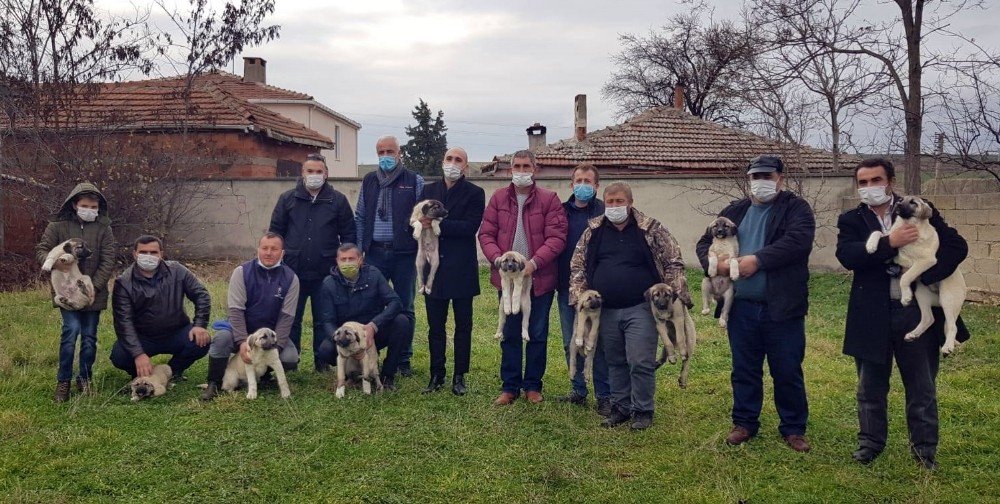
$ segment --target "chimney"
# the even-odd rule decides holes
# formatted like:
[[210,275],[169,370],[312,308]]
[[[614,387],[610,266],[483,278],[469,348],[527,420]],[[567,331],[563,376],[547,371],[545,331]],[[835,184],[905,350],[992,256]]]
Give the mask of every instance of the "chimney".
[[528,136],[528,149],[534,151],[546,145],[546,136],[547,128],[536,121],[531,127],[525,128]]
[[245,81],[266,84],[266,60],[258,57],[243,57],[244,69],[243,76]]
[[575,96],[575,139],[580,142],[584,141],[586,137],[587,124],[586,94],[579,94]]
[[685,107],[684,108],[686,86],[682,82],[678,81],[674,86],[673,97],[673,105],[676,110],[683,111]]

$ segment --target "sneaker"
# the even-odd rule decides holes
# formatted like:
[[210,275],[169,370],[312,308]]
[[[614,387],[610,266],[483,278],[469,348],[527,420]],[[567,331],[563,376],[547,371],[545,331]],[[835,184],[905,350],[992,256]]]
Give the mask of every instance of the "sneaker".
[[611,413],[602,421],[601,426],[607,428],[611,428],[619,426],[626,423],[631,419],[631,415],[627,414],[616,407],[612,407]]
[[731,430],[726,439],[726,443],[730,445],[739,445],[744,443],[752,437],[747,429],[738,425],[734,425]]
[[69,381],[61,381],[57,383],[56,392],[55,390],[54,399],[55,403],[60,403],[68,401],[70,394],[71,385]]
[[578,393],[578,392],[574,390],[563,396],[559,396],[554,399],[558,402],[574,404],[580,406],[585,406],[587,401],[586,400],[586,396]]
[[599,415],[606,418],[610,415],[612,410],[612,406],[611,402],[609,398],[597,398],[596,410]]
[[82,379],[78,377],[76,381],[76,387],[79,393],[86,395],[90,395],[93,391],[91,385],[91,381],[87,379]]
[[652,412],[645,412],[641,413],[635,413],[633,416],[633,421],[630,425],[631,430],[644,430],[652,426],[653,420],[653,416]]

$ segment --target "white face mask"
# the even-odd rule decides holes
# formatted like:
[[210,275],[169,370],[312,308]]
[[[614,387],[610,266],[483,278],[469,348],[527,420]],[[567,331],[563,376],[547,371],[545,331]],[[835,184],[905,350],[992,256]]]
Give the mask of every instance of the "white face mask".
[[312,190],[320,189],[326,181],[326,177],[322,174],[309,174],[304,176],[304,183],[307,189]]
[[606,207],[605,212],[605,216],[612,224],[621,224],[627,220],[629,213],[629,206],[619,206],[617,207]]
[[278,260],[275,264],[271,266],[266,266],[258,257],[258,263],[263,269],[267,270],[271,270],[276,268],[280,266],[281,264],[281,259]]
[[138,254],[136,259],[136,263],[140,269],[146,272],[151,272],[156,270],[160,262],[160,257],[148,254]]
[[512,181],[515,186],[521,188],[530,186],[532,183],[532,175],[533,174],[529,173],[516,172],[512,174]]
[[858,192],[861,202],[869,206],[880,206],[890,201],[892,197],[886,186],[871,186],[858,188]]
[[443,166],[444,177],[450,181],[455,181],[462,177],[462,173],[461,168],[454,164],[447,164]]
[[776,181],[768,180],[751,180],[750,185],[750,191],[753,197],[758,201],[762,203],[766,203],[769,202],[775,198],[777,194],[777,185]]
[[76,211],[78,216],[81,221],[86,222],[92,222],[96,220],[100,210],[78,207]]

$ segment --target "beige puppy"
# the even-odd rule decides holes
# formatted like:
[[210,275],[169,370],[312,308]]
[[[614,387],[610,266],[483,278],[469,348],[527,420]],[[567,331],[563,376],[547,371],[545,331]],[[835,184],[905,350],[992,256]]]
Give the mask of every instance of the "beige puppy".
[[[703,308],[701,313],[706,316],[711,310],[711,300],[722,304],[721,312],[718,323],[720,327],[726,328],[734,294],[733,282],[739,279],[739,267],[737,259],[739,251],[738,236],[738,228],[729,218],[719,217],[706,230],[714,238],[708,251],[708,276],[702,279]],[[718,276],[718,261],[720,256],[728,256],[730,272],[728,276]]]
[[576,311],[574,335],[570,343],[569,352],[569,376],[572,380],[576,374],[576,355],[581,355],[585,357],[585,366],[583,376],[585,383],[593,373],[593,363],[599,331],[601,309],[603,302],[601,295],[595,290],[586,290],[579,295],[576,306]]
[[347,322],[335,331],[333,339],[337,349],[337,386],[335,394],[337,398],[344,398],[348,376],[358,375],[361,379],[363,392],[369,396],[372,392],[372,382],[377,390],[382,391],[382,385],[379,377],[378,360],[378,351],[375,345],[368,346],[364,325],[354,322]]
[[251,364],[246,364],[238,353],[230,357],[222,382],[221,389],[225,391],[234,391],[244,382],[247,386],[247,399],[257,399],[257,380],[265,374],[268,368],[271,368],[278,383],[281,397],[287,399],[291,395],[280,359],[277,344],[277,334],[270,328],[261,328],[248,336],[246,341],[250,350]]
[[682,366],[678,382],[681,389],[686,387],[689,368],[689,360],[694,350],[696,343],[696,334],[693,320],[683,300],[668,284],[656,284],[646,291],[645,298],[650,303],[650,307],[660,339],[664,346],[661,356],[657,363],[657,367],[668,361],[672,364],[676,362],[678,354],[682,360]]
[[172,376],[172,370],[169,365],[160,364],[153,367],[153,371],[150,376],[142,377],[137,377],[130,382],[131,396],[131,401],[136,402],[146,398],[157,397],[164,395],[170,383]]
[[510,250],[500,256],[496,261],[501,283],[501,297],[499,311],[499,320],[497,332],[495,337],[498,341],[503,339],[503,328],[507,316],[522,313],[522,340],[531,341],[528,330],[531,307],[532,277],[526,277],[523,273],[528,261],[522,254]]
[[[443,203],[437,200],[428,199],[418,202],[412,211],[410,223],[413,228],[413,238],[418,242],[418,250],[416,258],[417,285],[417,293],[430,294],[439,264],[439,236],[441,232],[440,225],[441,220],[447,216],[448,212]],[[432,219],[430,228],[424,229],[420,219],[427,218]],[[431,266],[425,282],[424,277],[424,268],[426,264]]]
[[54,301],[56,305],[71,311],[80,310],[92,304],[95,298],[95,290],[90,277],[81,273],[77,262],[92,255],[82,239],[72,238],[58,245],[51,250],[42,266],[42,271],[51,272],[50,280],[54,294]]
[[873,232],[866,244],[866,249],[869,254],[876,252],[880,238],[906,224],[916,226],[919,238],[914,242],[899,248],[895,260],[904,270],[899,279],[901,292],[900,303],[905,306],[909,305],[914,296],[911,286],[916,283],[915,294],[921,314],[921,320],[913,330],[904,336],[904,341],[912,341],[920,337],[935,321],[931,310],[932,306],[940,306],[945,314],[945,341],[940,350],[946,356],[955,350],[957,330],[957,321],[967,294],[967,287],[961,269],[956,269],[954,273],[936,284],[928,286],[918,281],[920,275],[936,264],[936,255],[939,245],[939,238],[936,231],[929,222],[934,210],[921,198],[913,196],[904,196],[896,206],[894,213],[896,217],[888,233]]

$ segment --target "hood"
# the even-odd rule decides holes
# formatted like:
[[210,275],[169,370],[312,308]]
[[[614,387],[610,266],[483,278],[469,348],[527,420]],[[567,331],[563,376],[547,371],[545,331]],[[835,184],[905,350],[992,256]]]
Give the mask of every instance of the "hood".
[[73,220],[77,218],[72,204],[74,199],[78,196],[85,193],[95,194],[99,201],[99,216],[97,222],[104,224],[110,224],[110,219],[108,216],[108,206],[107,201],[98,188],[93,184],[89,182],[83,182],[76,185],[63,202],[55,216],[56,220]]

